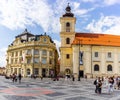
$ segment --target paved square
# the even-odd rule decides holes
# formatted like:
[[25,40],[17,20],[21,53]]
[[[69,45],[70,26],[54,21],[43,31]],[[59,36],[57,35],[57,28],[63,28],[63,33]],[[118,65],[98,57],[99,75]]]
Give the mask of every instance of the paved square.
[[108,95],[107,90],[103,85],[102,94],[98,94],[94,93],[95,89],[95,85],[94,87],[93,82],[95,80],[91,79],[85,80],[86,79],[81,79],[81,81],[75,81],[69,80],[65,81],[64,79],[60,79],[60,81],[52,81],[52,80],[48,78],[44,78],[41,82],[41,79],[37,78],[38,79],[24,78],[23,77],[21,84],[17,83],[19,82],[13,83],[11,79],[6,79],[2,76],[0,76],[1,79],[0,84],[0,99],[3,100],[120,100],[120,90],[114,90],[113,94],[109,94]]

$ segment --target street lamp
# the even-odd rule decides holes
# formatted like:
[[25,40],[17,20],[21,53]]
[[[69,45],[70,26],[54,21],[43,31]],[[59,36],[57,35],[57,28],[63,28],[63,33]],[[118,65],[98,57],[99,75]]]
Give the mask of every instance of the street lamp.
[[83,46],[81,45],[82,43],[81,44],[82,40],[79,39],[78,42],[79,40],[79,51],[78,49],[79,53],[78,57],[79,55],[78,62],[78,81],[80,81],[81,73],[80,69],[80,65],[83,64],[83,59],[82,61],[83,54],[84,53],[80,51],[80,46]]
[[80,40],[78,40],[79,42],[79,51],[78,49],[79,53],[78,64],[78,81],[80,81]]

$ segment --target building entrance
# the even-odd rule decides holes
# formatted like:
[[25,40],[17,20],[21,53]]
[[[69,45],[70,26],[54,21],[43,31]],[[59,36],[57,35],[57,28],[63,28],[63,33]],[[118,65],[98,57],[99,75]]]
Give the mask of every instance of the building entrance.
[[42,70],[42,77],[46,77],[46,69],[44,67]]
[[84,77],[84,71],[80,70],[80,77]]

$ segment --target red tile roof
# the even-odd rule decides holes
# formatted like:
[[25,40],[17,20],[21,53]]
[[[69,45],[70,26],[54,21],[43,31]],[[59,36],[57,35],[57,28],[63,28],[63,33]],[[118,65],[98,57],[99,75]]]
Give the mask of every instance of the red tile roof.
[[102,45],[107,46],[105,45],[112,46],[120,46],[120,35],[116,35],[104,34],[90,33],[76,33],[75,36],[75,38],[72,44],[75,45],[73,44],[77,44],[81,43],[79,44],[93,45]]

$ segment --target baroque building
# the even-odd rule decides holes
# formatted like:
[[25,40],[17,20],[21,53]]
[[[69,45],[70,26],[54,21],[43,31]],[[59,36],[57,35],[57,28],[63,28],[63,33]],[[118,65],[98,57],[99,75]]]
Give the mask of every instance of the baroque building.
[[11,45],[9,45],[7,52],[7,61],[6,74],[9,75],[14,74],[12,73],[18,74],[20,73],[25,77],[33,75],[47,77],[54,74],[55,76],[56,72],[58,59],[58,53],[56,48],[56,44],[53,41],[50,36],[46,35],[46,33],[43,35],[34,35],[27,31],[27,29],[25,29],[25,31],[19,35],[15,37],[15,39]]
[[120,75],[120,36],[116,35],[104,34],[91,33],[75,32],[76,17],[73,16],[75,15],[71,12],[71,8],[68,3],[68,6],[66,7],[66,11],[60,19],[61,28],[60,35],[61,40],[60,55],[61,56],[60,71],[63,74],[67,74],[71,75],[73,74],[79,79],[80,77],[84,77],[86,74],[90,79],[90,77],[103,76],[107,76]]

